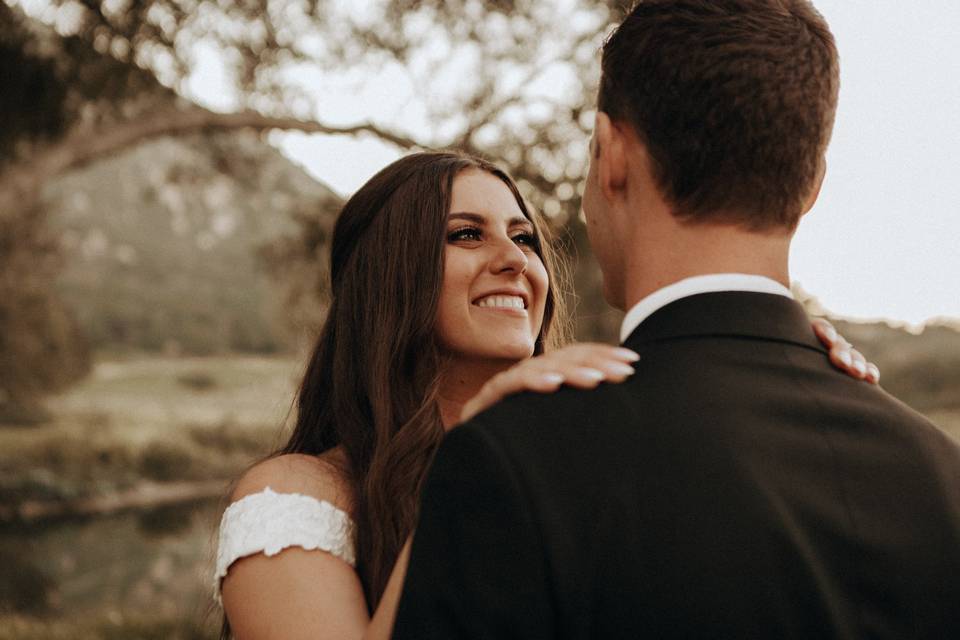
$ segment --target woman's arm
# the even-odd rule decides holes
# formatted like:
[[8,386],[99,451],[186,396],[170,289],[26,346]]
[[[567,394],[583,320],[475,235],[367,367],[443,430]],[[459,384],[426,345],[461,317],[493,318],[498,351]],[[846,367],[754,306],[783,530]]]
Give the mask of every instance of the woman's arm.
[[384,592],[363,640],[388,640],[391,636],[398,605],[409,560],[412,536],[409,537],[401,550]]
[[[242,558],[233,563],[222,583],[222,601],[234,637],[238,640],[345,640],[362,638],[370,622],[361,583],[354,569],[346,562],[325,551],[291,547],[270,558],[261,553]],[[292,454],[270,459],[255,466],[241,478],[232,496],[235,501],[269,487],[278,493],[301,493],[332,504],[348,512],[350,503],[348,489],[333,466],[313,456]]]

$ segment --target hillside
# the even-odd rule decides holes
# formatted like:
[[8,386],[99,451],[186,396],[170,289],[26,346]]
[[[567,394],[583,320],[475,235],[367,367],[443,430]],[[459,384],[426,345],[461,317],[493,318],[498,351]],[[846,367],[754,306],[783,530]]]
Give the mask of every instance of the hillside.
[[881,384],[889,391],[921,412],[953,411],[960,412],[960,331],[946,324],[929,324],[918,335],[885,323],[859,323],[841,320],[832,320],[839,331],[872,361],[880,367],[882,374]]
[[296,234],[298,228],[291,216],[298,213],[333,217],[340,205],[339,198],[251,132],[156,139],[56,180],[44,193],[51,221],[65,248],[65,263],[59,285],[66,301],[75,311],[94,348],[116,350],[161,350],[171,353],[209,354],[229,351],[266,352],[284,349],[292,342],[281,321],[283,293],[267,278],[257,251],[279,236]]
[[[64,251],[57,285],[67,306],[78,317],[82,330],[96,350],[205,354],[229,351],[266,352],[285,348],[292,340],[284,326],[283,292],[267,278],[257,251],[280,236],[298,236],[301,226],[293,219],[333,217],[340,206],[339,197],[284,157],[258,135],[247,130],[172,138],[145,138],[138,145],[46,183],[41,204]],[[5,9],[3,34],[23,42],[38,68],[51,69],[49,97],[56,103],[22,106],[18,112],[29,123],[36,109],[56,109],[63,131],[104,130],[172,109],[184,100],[141,67],[115,58],[81,38],[63,35],[15,9]]]

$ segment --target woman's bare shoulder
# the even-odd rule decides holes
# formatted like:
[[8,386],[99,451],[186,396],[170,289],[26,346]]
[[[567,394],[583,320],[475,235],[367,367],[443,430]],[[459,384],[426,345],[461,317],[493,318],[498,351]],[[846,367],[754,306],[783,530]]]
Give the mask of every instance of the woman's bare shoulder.
[[262,461],[247,470],[236,482],[230,497],[232,503],[246,496],[260,493],[268,487],[273,491],[279,493],[294,493],[306,495],[329,502],[350,514],[353,503],[352,493],[346,473],[345,457],[341,449],[337,448],[318,456],[298,453],[277,455]]

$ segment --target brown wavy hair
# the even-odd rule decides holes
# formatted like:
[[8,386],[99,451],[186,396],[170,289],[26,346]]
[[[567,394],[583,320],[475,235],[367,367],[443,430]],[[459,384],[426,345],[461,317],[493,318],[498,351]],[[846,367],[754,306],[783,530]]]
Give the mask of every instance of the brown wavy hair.
[[437,399],[442,360],[434,328],[442,285],[447,222],[454,178],[463,170],[478,169],[496,176],[511,190],[523,214],[534,224],[539,240],[535,249],[544,263],[550,280],[541,331],[535,343],[537,355],[566,339],[566,324],[557,285],[562,273],[543,224],[529,209],[508,174],[485,160],[453,152],[425,152],[406,156],[387,166],[360,188],[344,205],[333,231],[330,262],[331,304],[299,389],[295,429],[280,453],[322,454],[340,445],[347,461],[343,470],[353,490],[357,566],[370,612],[376,609],[401,548],[415,526],[420,491],[428,466],[444,434]]

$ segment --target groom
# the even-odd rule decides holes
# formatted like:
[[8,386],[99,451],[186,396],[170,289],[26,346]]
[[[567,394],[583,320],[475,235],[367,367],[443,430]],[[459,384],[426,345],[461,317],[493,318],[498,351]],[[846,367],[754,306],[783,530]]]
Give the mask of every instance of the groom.
[[833,369],[787,285],[789,244],[800,217],[814,205],[823,178],[838,89],[837,53],[828,26],[807,0],[648,0],[638,3],[603,48],[599,103],[583,206],[609,303],[628,311],[622,329],[623,344],[641,354],[634,376],[623,384],[512,397],[452,432],[440,448],[426,486],[394,637],[407,640],[523,638],[960,638],[960,448],[922,417],[873,385],[862,384]]

